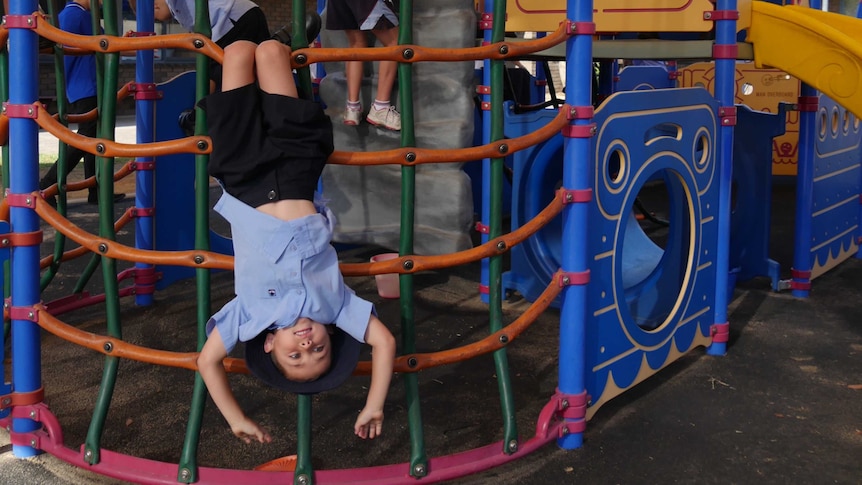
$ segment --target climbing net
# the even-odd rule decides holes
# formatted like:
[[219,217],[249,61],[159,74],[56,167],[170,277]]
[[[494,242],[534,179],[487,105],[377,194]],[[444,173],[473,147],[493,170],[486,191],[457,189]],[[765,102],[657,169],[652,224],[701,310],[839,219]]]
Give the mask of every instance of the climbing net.
[[[502,255],[541,229],[572,202],[572,192],[562,189],[535,218],[513,231],[503,234],[499,205],[489,224],[488,240],[470,249],[446,255],[425,256],[413,254],[411,225],[403,225],[399,258],[375,263],[341,263],[344,277],[365,277],[386,273],[401,274],[401,347],[394,368],[403,381],[410,454],[408,462],[353,469],[317,469],[312,463],[312,396],[296,396],[296,457],[290,466],[275,463],[278,473],[199,466],[196,450],[201,437],[206,391],[200,378],[195,379],[181,453],[177,464],[128,455],[102,447],[102,436],[117,379],[119,362],[125,360],[196,372],[196,355],[205,338],[203,328],[210,311],[210,270],[232,270],[233,258],[210,250],[204,237],[197,237],[195,249],[172,251],[138,248],[117,241],[117,232],[135,218],[153,216],[131,206],[115,221],[111,202],[103,198],[98,235],[81,228],[43,199],[59,192],[57,185],[43,192],[10,193],[0,205],[0,220],[9,220],[12,209],[29,208],[56,231],[58,250],[40,260],[40,267],[55,275],[63,261],[96,254],[103,265],[105,295],[86,302],[106,301],[106,331],[94,332],[63,321],[58,315],[83,305],[79,299],[6,304],[5,315],[15,325],[35,325],[65,341],[104,355],[104,370],[87,437],[78,449],[65,443],[60,419],[44,401],[46,392],[40,387],[6,386],[0,396],[0,424],[10,429],[13,444],[49,453],[69,463],[105,475],[142,483],[192,482],[217,483],[275,483],[350,482],[396,483],[411,477],[435,481],[455,478],[514,460],[561,436],[582,431],[586,396],[555,393],[539,413],[533,435],[523,440],[519,434],[506,349],[523,335],[571,281],[559,271],[538,298],[508,324],[503,324],[501,288],[491,285],[487,335],[454,347],[432,351],[417,351],[413,291],[413,277],[486,259],[493,260],[491,281],[499,281]],[[465,451],[429,458],[424,447],[419,372],[473,361],[483,355],[492,356],[502,409],[503,439]],[[116,261],[147,265],[169,265],[195,268],[198,291],[197,341],[184,350],[166,350],[123,339],[119,298],[135,291],[117,286],[126,276],[116,271]],[[435,48],[412,44],[412,2],[402,1],[399,46],[350,50],[328,48],[298,49],[291,55],[298,71],[314,63],[350,60],[391,60],[399,62],[399,79],[407,79],[414,63],[490,60],[497,75],[504,60],[525,56],[564,42],[575,30],[570,22],[564,22],[557,31],[541,39],[515,43],[504,42],[502,22],[493,22],[494,41],[477,47],[459,49]],[[502,171],[502,157],[550,139],[578,116],[573,107],[562,105],[555,119],[537,131],[511,140],[498,136],[481,146],[452,150],[440,150],[415,147],[410,85],[403,82],[401,107],[404,120],[401,148],[374,152],[335,151],[328,163],[358,166],[400,164],[404,183],[402,210],[412,214],[414,200],[410,187],[418,165],[490,159],[492,170]],[[177,153],[195,154],[200,177],[212,144],[204,133],[165,142],[122,144],[111,139],[112,122],[104,122],[100,137],[90,138],[75,134],[37,102],[25,106],[29,117],[64,143],[97,155],[102,171],[99,184],[103,194],[113,193],[113,182],[149,166],[139,160]],[[16,17],[6,28],[32,28],[37,34],[67,49],[115,55],[122,51],[172,48],[189,50],[221,62],[223,52],[203,33],[124,38],[106,19],[106,35],[79,36],[56,29],[39,13]],[[4,246],[39,246],[40,233],[9,233]],[[249,373],[241,359],[227,358],[224,364],[229,373]],[[119,99],[135,89],[133,83],[117,89],[116,74],[107,77]],[[9,118],[24,117],[19,106],[0,118],[0,127],[8,127]],[[79,190],[97,183],[94,179],[64,186],[66,190]],[[359,362],[354,375],[370,375],[370,362]],[[207,207],[196,209],[197,223],[208,224]],[[294,18],[304,19],[304,2],[294,2]],[[114,157],[136,158],[114,172]],[[501,92],[502,77],[494,74],[490,92]],[[152,282],[153,270],[147,267],[134,276]],[[80,246],[64,252],[64,237]],[[505,18],[504,3],[499,2],[497,18]],[[106,4],[105,19],[111,17],[110,7]],[[495,93],[489,102],[501,104]],[[12,345],[13,359],[20,349]],[[0,30],[4,43],[8,30]],[[107,99],[103,102],[113,105],[117,99]],[[399,425],[387,420],[388,428]],[[492,116],[502,116],[492,107]],[[296,38],[304,38],[301,27]]]

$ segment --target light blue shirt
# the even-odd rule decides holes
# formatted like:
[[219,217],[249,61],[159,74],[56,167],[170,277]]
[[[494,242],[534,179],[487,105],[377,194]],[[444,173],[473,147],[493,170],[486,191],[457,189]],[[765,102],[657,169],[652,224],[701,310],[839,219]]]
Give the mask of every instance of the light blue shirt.
[[289,221],[279,219],[252,208],[225,192],[214,207],[231,225],[234,249],[235,297],[211,318],[207,324],[207,335],[217,326],[227,352],[231,351],[238,341],[249,341],[267,329],[292,327],[298,318],[305,317],[324,324],[334,324],[358,341],[363,342],[370,315],[373,309],[371,303],[357,296],[354,291],[345,285],[339,268],[337,254],[331,243],[333,220],[330,210],[319,206],[320,213]]
[[[237,21],[244,14],[257,5],[249,0],[209,0],[208,4],[211,28],[211,38],[215,43],[233,28],[233,21]],[[195,0],[165,0],[173,16],[181,26],[190,32],[194,30],[195,18]]]

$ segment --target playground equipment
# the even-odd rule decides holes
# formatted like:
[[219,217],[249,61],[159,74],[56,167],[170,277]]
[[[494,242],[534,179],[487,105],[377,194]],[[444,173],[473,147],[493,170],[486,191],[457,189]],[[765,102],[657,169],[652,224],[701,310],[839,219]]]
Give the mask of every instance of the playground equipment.
[[[721,355],[728,337],[727,308],[731,274],[737,267],[754,274],[772,271],[763,251],[734,260],[732,203],[734,130],[749,118],[735,103],[735,61],[741,56],[784,70],[837,100],[843,109],[804,93],[804,107],[835,126],[818,135],[803,118],[799,140],[823,139],[829,172],[801,159],[800,166],[812,170],[811,184],[852,174],[857,184],[824,184],[826,193],[805,195],[816,201],[813,232],[824,231],[823,240],[809,248],[823,270],[857,247],[844,239],[859,229],[846,201],[858,197],[858,170],[846,154],[858,149],[849,138],[830,142],[831,134],[855,132],[862,102],[857,77],[862,51],[848,32],[858,31],[859,21],[764,3],[694,0],[681,7],[657,0],[642,5],[636,22],[622,0],[594,2],[570,0],[564,8],[535,15],[553,26],[535,26],[529,16],[506,16],[506,4],[486,2],[480,22],[483,46],[452,49],[413,43],[414,3],[402,0],[399,46],[348,52],[341,49],[297,49],[293,56],[301,78],[306,65],[354,58],[398,60],[403,129],[399,146],[374,152],[336,151],[330,162],[346,170],[348,165],[401,165],[399,258],[381,262],[342,265],[346,277],[400,272],[401,348],[395,370],[403,375],[410,453],[369,468],[316,470],[311,461],[311,397],[297,396],[296,469],[280,473],[199,466],[196,456],[205,392],[199,378],[193,387],[185,438],[178,464],[131,456],[101,447],[101,435],[121,358],[193,371],[209,311],[209,269],[231,269],[231,258],[214,250],[208,223],[205,120],[199,115],[195,137],[128,145],[111,142],[112,101],[117,90],[115,70],[101,97],[107,119],[98,140],[82,140],[70,135],[35,102],[35,73],[28,61],[35,53],[37,33],[53,41],[104,53],[109,70],[121,50],[188,47],[217,60],[221,54],[202,29],[198,34],[123,39],[107,19],[106,34],[87,38],[64,35],[33,14],[34,1],[16,0],[6,21],[10,37],[9,70],[16,75],[5,111],[9,126],[12,172],[10,190],[0,214],[8,215],[13,296],[6,310],[11,322],[12,382],[1,390],[0,424],[9,425],[16,457],[48,452],[68,462],[110,476],[141,483],[274,483],[351,482],[398,483],[452,479],[519,458],[554,440],[564,449],[581,446],[587,419],[605,403],[698,346]],[[113,156],[136,156],[135,166],[150,167],[151,159],[181,152],[193,154],[195,228],[192,248],[130,247],[117,243],[110,194]],[[423,444],[419,371],[449,365],[480,355],[492,355],[503,420],[500,440],[468,450],[429,458]],[[197,304],[198,341],[183,351],[157,350],[123,340],[118,310],[117,259],[143,265],[141,273],[151,279],[153,264],[193,268],[201,295]],[[415,337],[414,274],[486,258],[489,334],[461,347],[419,353]],[[450,254],[417,255],[415,239],[418,166],[435,163],[458,164],[483,158],[482,244]],[[613,94],[598,109],[591,106],[592,59],[618,57],[655,58],[652,41],[639,44],[592,39],[594,33],[635,30],[715,33],[715,41],[684,41],[659,51],[668,58],[716,58],[713,95],[702,89],[664,89]],[[431,148],[421,145],[416,128],[423,112],[411,94],[414,64],[485,59],[484,78],[478,89],[485,131],[479,147]],[[58,311],[40,303],[37,281],[39,263],[38,217],[101,258],[105,283],[107,333],[90,332],[60,321]],[[77,449],[64,443],[61,421],[43,401],[39,356],[40,328],[106,356],[102,384],[86,441]],[[71,143],[99,154],[101,201],[99,235],[86,233],[46,205],[35,189],[36,124]],[[516,425],[507,350],[555,300],[560,308],[558,385],[535,420],[535,434],[522,439]],[[507,124],[501,92],[503,60],[540,54],[564,43],[567,74],[566,103],[515,127],[514,117]],[[543,264],[545,273],[532,272],[533,304],[509,325],[502,324],[502,254],[538,235],[559,245],[558,258],[550,249],[521,265],[522,270]],[[650,236],[632,215],[637,199],[660,187],[668,199],[667,235],[660,241]],[[523,153],[517,169],[512,212],[518,219],[511,232],[503,233],[501,204],[503,156]],[[804,58],[826,58],[824,65],[799,64],[775,50],[784,34],[805,35]],[[450,0],[422,6],[456,17],[473,2]],[[550,32],[536,40],[509,42],[502,35],[508,29]],[[814,271],[795,261],[795,290],[803,292]],[[294,38],[304,38],[304,2],[294,2]],[[200,97],[206,91],[206,59],[201,59],[195,90]],[[834,230],[819,218],[828,211],[849,218]],[[139,195],[142,216],[161,201]],[[328,194],[338,193],[337,176],[323,181]],[[244,372],[242,361],[227,359],[228,371]],[[782,131],[773,121],[763,133],[764,140]],[[746,29],[752,44],[737,43],[737,31]],[[150,81],[137,81],[134,92],[151,90]],[[106,2],[105,18],[112,18],[113,2]],[[368,374],[368,363],[362,362],[356,373]],[[152,183],[142,179],[139,190],[146,192]]]
[[[755,111],[770,113],[778,113],[780,104],[785,103],[786,120],[784,134],[772,138],[772,173],[780,180],[786,178],[786,182],[793,182],[796,172],[798,151],[800,112],[792,109],[799,99],[800,83],[798,79],[778,69],[759,68],[751,61],[738,61],[736,65],[736,104],[746,106]],[[710,62],[697,62],[683,67],[678,74],[678,87],[703,87],[711,91],[714,81],[714,64]]]

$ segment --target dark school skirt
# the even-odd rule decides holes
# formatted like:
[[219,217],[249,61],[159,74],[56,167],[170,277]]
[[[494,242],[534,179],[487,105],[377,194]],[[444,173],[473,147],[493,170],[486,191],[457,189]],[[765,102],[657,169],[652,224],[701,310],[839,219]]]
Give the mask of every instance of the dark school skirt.
[[279,200],[292,199],[312,200],[322,171],[327,159],[333,150],[332,122],[317,102],[285,96],[265,93],[255,83],[235,89],[212,94],[201,100],[200,105],[206,112],[208,128],[213,144],[208,167],[210,175],[220,180],[228,193],[252,207]]
[[[327,0],[326,5],[326,30],[359,30],[361,26],[372,12],[379,0]],[[393,23],[384,17],[381,17],[373,29],[379,29],[386,30],[396,27]],[[397,14],[393,9],[390,3],[384,1],[384,5]]]

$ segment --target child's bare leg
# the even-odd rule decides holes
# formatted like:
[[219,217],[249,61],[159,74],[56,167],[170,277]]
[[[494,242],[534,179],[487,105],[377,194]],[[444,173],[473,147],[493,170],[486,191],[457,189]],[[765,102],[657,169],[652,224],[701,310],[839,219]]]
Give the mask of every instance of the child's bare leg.
[[[261,91],[268,94],[297,98],[298,94],[291,67],[291,48],[275,40],[267,40],[260,44],[255,51],[255,58],[258,84]],[[271,216],[288,221],[317,213],[317,209],[310,200],[298,199],[284,199],[259,205],[256,209]],[[279,137],[290,136],[291,130],[289,125],[292,121],[289,113],[262,113],[264,117],[268,119],[271,124],[267,129],[268,136],[272,137],[270,143],[277,143]]]
[[261,90],[270,94],[277,94],[296,98],[298,95],[291,67],[291,48],[275,40],[267,40],[260,44],[255,51],[255,58],[257,69],[257,78]]
[[[393,61],[380,61],[379,66],[376,100],[385,101],[390,101],[392,88],[393,88],[397,70],[397,62]],[[386,30],[376,29],[372,31],[377,38],[384,46],[389,47],[397,44],[398,32],[398,28],[393,28]]]
[[255,51],[257,45],[248,41],[238,41],[231,44],[224,49],[222,90],[226,91],[248,85],[254,83],[254,73]]
[[[360,99],[360,91],[363,74],[363,61],[345,61],[345,75],[347,83],[348,96],[347,101],[358,102]],[[349,48],[363,48],[367,47],[367,40],[365,32],[358,30],[345,30]]]

